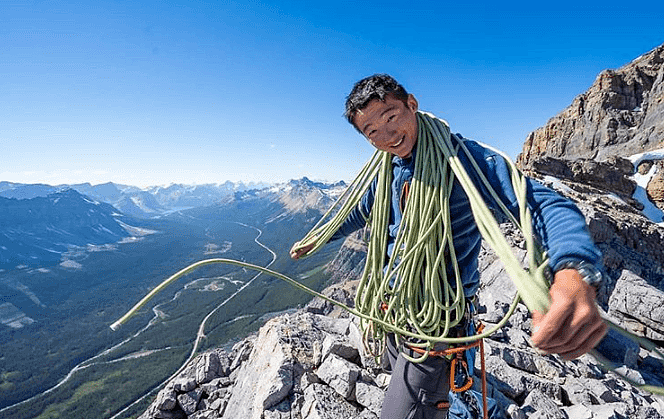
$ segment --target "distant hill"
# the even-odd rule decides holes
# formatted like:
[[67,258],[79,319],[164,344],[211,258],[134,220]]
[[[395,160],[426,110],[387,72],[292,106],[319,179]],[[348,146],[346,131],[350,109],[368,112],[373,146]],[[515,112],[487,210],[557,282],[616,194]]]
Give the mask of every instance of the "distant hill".
[[46,196],[26,199],[0,198],[0,268],[12,268],[19,265],[35,265],[47,262],[57,262],[70,246],[83,246],[116,242],[130,235],[119,220],[124,217],[111,205],[91,200],[72,189],[52,193]]
[[52,193],[56,192],[61,188],[54,186],[43,184],[21,184],[5,182],[2,182],[2,188],[0,188],[0,197],[20,199],[29,199],[39,197],[44,197]]

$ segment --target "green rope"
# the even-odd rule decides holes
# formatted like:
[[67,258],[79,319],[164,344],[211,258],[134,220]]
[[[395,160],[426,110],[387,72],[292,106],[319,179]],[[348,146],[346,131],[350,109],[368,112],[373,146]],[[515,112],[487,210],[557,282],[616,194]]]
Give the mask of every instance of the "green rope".
[[[174,274],[166,279],[136,304],[124,315],[110,326],[111,330],[116,330],[139,312],[141,308],[159,292],[181,277],[203,266],[215,264],[228,264],[257,271],[280,279],[301,290],[324,300],[345,310],[363,320],[370,322],[400,335],[419,340],[430,339],[434,342],[442,342],[450,344],[461,344],[488,337],[496,331],[504,326],[516,308],[519,299],[515,298],[502,320],[491,328],[474,336],[451,338],[439,338],[426,336],[413,333],[409,330],[398,329],[378,318],[373,318],[361,312],[311,289],[281,273],[257,265],[230,259],[217,258],[203,260],[192,264]],[[650,385],[643,385],[632,380],[619,372],[615,371],[615,366],[594,350],[590,352],[607,370],[611,370],[634,386],[654,394],[664,395],[664,388]],[[660,362],[664,363],[664,355],[655,344],[648,340],[632,334],[609,321],[605,319],[612,328],[638,342],[645,348],[661,356]]]
[[[166,279],[136,304],[125,314],[110,326],[113,331],[117,330],[130,319],[136,315],[145,305],[149,301],[158,293],[175,281],[185,275],[197,269],[207,265],[218,264],[227,264],[257,271],[278,278],[303,291],[337,306],[362,319],[374,322],[386,328],[391,328],[391,325],[379,319],[371,317],[359,311],[309,288],[293,279],[281,273],[257,265],[232,259],[216,258],[203,260],[192,264],[172,275]],[[406,330],[395,329],[395,332],[400,333],[414,339],[425,339],[429,336],[422,335]],[[460,337],[456,338],[448,338],[444,340],[445,342],[456,343],[463,343],[475,340],[478,337]],[[485,332],[477,336],[484,337],[488,336],[506,323],[507,317],[500,324]]]
[[[461,322],[466,308],[462,280],[453,244],[450,213],[450,197],[453,184],[456,178],[468,196],[476,223],[481,234],[496,252],[519,290],[518,295],[531,310],[548,311],[548,285],[544,275],[547,264],[542,251],[533,238],[531,217],[526,200],[526,179],[512,163],[508,165],[520,208],[519,220],[504,206],[462,141],[456,139],[457,147],[453,145],[448,123],[427,114],[418,111],[418,151],[412,183],[401,223],[395,240],[393,253],[386,264],[392,168],[390,153],[377,152],[361,173],[378,172],[375,200],[368,222],[372,231],[364,273],[359,283],[355,303],[359,311],[391,325],[390,328],[377,327],[370,321],[363,321],[361,325],[367,347],[374,355],[381,349],[386,333],[407,330],[427,337],[422,344],[412,344],[430,350],[436,342],[452,343],[451,330]],[[512,252],[493,215],[460,160],[458,152],[465,153],[477,175],[502,210],[526,236],[530,268],[526,271]],[[370,185],[369,181],[355,180],[349,188],[356,200],[348,199],[340,211],[325,224],[319,225],[294,246],[294,250],[310,245],[314,247],[304,256],[312,254],[322,247],[327,240],[319,240],[332,235],[355,207]],[[381,167],[375,170],[377,155],[383,155],[380,159]],[[455,277],[448,278],[448,263]],[[410,361],[417,362],[425,360],[425,356]],[[371,341],[378,351],[371,349]]]

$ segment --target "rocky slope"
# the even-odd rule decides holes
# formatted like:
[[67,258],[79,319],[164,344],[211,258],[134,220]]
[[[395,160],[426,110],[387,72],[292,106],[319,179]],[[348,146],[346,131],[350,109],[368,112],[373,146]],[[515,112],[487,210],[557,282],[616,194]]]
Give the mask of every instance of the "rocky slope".
[[[643,186],[648,197],[660,210],[664,209],[664,166],[661,159],[661,152],[664,148],[664,44],[616,70],[606,70],[599,74],[589,90],[575,98],[571,105],[548,121],[546,125],[530,133],[516,162],[523,169],[565,178],[575,177],[575,180],[606,183],[603,177],[608,174],[617,179],[623,174],[636,173],[629,163],[620,159],[632,156],[637,160],[639,154],[655,151],[659,152],[660,158],[645,162],[635,170],[643,176],[650,172],[647,184]],[[623,185],[613,185],[611,190],[622,196],[631,196],[636,182],[627,180]],[[611,165],[619,165],[618,172],[612,171]]]
[[[235,345],[232,351],[215,350],[202,355],[161,391],[142,418],[377,418],[389,378],[363,350],[356,319],[316,298],[304,310],[272,319],[258,333]],[[509,418],[664,418],[664,398],[651,395],[633,386],[613,373],[605,372],[595,360],[587,355],[567,363],[556,356],[541,356],[529,344],[531,321],[526,308],[521,305],[505,327],[486,341],[485,350],[490,395],[496,399]],[[601,223],[603,217],[599,211],[588,213],[593,235],[601,238],[607,249],[613,249],[609,283],[602,291],[602,304],[616,320],[641,335],[662,341],[664,324],[662,275],[653,271],[654,262],[636,257],[635,242],[614,234]],[[621,371],[637,382],[664,386],[663,367],[654,355],[612,331],[600,346],[602,353],[609,357]],[[504,314],[516,290],[491,249],[483,249],[481,259],[483,285],[479,295],[480,319],[487,325],[495,324]],[[341,302],[352,305],[358,260],[362,255],[362,242],[353,236],[348,241],[331,266],[347,275],[347,280],[329,288],[326,293]],[[504,230],[518,254],[524,255],[521,237],[508,225],[503,225]]]
[[[602,73],[590,91],[578,97],[572,106],[529,137],[519,161],[530,174],[575,201],[585,215],[591,235],[603,251],[608,280],[599,292],[598,303],[611,318],[636,334],[664,344],[664,223],[656,209],[659,204],[663,153],[652,153],[627,159],[621,157],[661,148],[664,119],[664,45],[619,70]],[[156,418],[377,418],[389,378],[362,349],[356,319],[322,301],[313,300],[305,309],[270,320],[256,335],[241,341],[229,352],[219,349],[201,355],[163,389],[141,419]],[[530,344],[531,317],[521,304],[506,326],[486,340],[485,349],[490,396],[496,399],[509,419],[558,418],[664,418],[664,398],[644,392],[612,372],[606,372],[589,354],[568,363],[555,356],[538,354]],[[597,348],[634,382],[664,386],[664,367],[654,354],[612,331]],[[481,252],[480,267],[483,285],[479,293],[479,318],[487,325],[495,324],[504,315],[516,289],[492,251],[486,248]],[[362,265],[364,246],[359,236],[349,238],[330,267],[340,281],[325,292],[345,304],[352,304],[355,282]],[[517,254],[524,258],[523,240],[509,224],[501,226]]]

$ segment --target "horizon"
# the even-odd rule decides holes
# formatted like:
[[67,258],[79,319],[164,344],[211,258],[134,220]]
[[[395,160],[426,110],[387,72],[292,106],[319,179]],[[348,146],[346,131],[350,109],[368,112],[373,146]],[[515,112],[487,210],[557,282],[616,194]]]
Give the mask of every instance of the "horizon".
[[0,5],[3,24],[0,33],[0,111],[5,116],[0,129],[0,141],[5,151],[0,159],[0,181],[29,184],[101,184],[109,182],[136,187],[221,184],[225,181],[279,183],[304,177],[328,183],[351,180],[373,153],[372,147],[342,118],[344,99],[356,81],[373,73],[390,73],[417,98],[422,109],[450,122],[452,131],[499,148],[515,159],[529,134],[572,103],[575,97],[587,90],[602,70],[619,68],[663,43],[659,28],[664,27],[664,4],[637,11],[625,3],[606,7],[605,2],[518,5],[421,3],[407,8],[396,2],[314,4],[299,1],[245,2],[191,2],[184,5],[160,2],[143,2],[135,4],[75,2],[64,5],[29,0],[20,4]]
[[143,190],[154,188],[168,188],[172,186],[212,186],[219,187],[229,182],[235,184],[240,184],[244,186],[249,186],[256,185],[267,188],[277,185],[294,181],[308,180],[312,182],[320,182],[328,185],[332,185],[341,181],[345,182],[344,180],[330,181],[321,181],[310,178],[306,176],[289,179],[277,182],[259,181],[247,181],[249,182],[227,180],[218,182],[200,183],[189,183],[173,182],[166,184],[158,184],[142,186],[121,183],[110,181],[95,183],[88,182],[72,183],[65,183],[51,184],[42,182],[30,183],[16,182],[0,180],[0,184],[5,183],[14,184],[24,186],[33,186],[40,185],[52,187],[71,187],[86,185],[94,187],[110,184],[117,186],[131,187]]

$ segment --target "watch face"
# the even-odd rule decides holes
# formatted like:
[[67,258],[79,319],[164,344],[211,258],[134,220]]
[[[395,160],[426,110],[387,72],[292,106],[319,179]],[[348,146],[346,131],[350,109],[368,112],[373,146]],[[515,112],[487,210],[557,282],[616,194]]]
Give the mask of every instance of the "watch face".
[[582,277],[583,281],[592,286],[596,288],[599,288],[603,282],[603,276],[602,272],[593,265],[587,262],[581,261],[569,261],[564,263],[560,269],[567,268],[576,269]]
[[585,266],[578,267],[584,281],[590,285],[597,288],[601,285],[603,278],[601,271],[592,266],[588,264],[584,264]]

